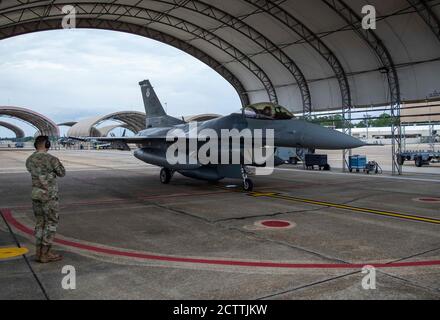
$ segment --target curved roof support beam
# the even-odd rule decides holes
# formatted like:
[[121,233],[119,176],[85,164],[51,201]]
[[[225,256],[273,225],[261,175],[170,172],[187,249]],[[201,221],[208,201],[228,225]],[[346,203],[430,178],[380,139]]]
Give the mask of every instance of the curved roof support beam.
[[80,121],[73,126],[69,129],[67,135],[74,137],[101,136],[99,128],[96,128],[98,125],[106,121],[115,121],[120,123],[113,127],[122,127],[126,128],[135,133],[145,129],[146,125],[145,118],[146,120],[146,114],[142,112],[130,111],[121,111],[102,116],[97,116],[85,119]]
[[[83,19],[77,19],[77,28],[85,28],[111,30],[130,33],[146,37],[174,47],[189,54],[199,60],[206,64],[219,74],[232,85],[238,94],[243,106],[250,104],[249,96],[242,82],[230,71],[226,68],[218,61],[201,50],[179,39],[172,36],[153,29],[146,28],[139,25],[109,20]],[[61,29],[61,25],[59,20],[42,20],[40,21],[30,21],[17,23],[8,27],[0,28],[0,40],[18,35],[41,31]]]
[[31,125],[37,129],[41,134],[46,135],[52,138],[59,138],[59,129],[57,125],[52,121],[48,118],[34,111],[24,108],[9,106],[0,106],[0,116],[4,115],[13,118],[19,119]]
[[410,5],[417,11],[420,16],[430,28],[440,42],[440,19],[434,11],[433,11],[431,6],[427,4],[428,3],[424,0],[407,0]]
[[373,30],[370,29],[366,30],[362,28],[362,19],[355,11],[342,0],[321,0],[325,3],[333,10],[348,24],[353,27],[353,29],[371,48],[381,63],[383,68],[382,71],[387,73],[390,93],[390,102],[393,104],[400,105],[400,89],[398,75],[392,58],[388,50],[382,41]]
[[[147,22],[147,24],[156,23],[163,24],[181,30],[207,42],[225,52],[255,75],[262,83],[268,94],[270,101],[276,103],[278,102],[275,89],[271,81],[265,72],[245,54],[228,42],[218,37],[214,34],[189,22],[179,18],[162,12],[125,5],[101,4],[99,10],[97,10],[97,4],[83,2],[79,4],[69,3],[57,4],[53,6],[57,12],[51,11],[52,15],[35,18],[35,11],[45,9],[47,5],[38,5],[34,7],[26,7],[16,10],[21,11],[21,16],[24,16],[23,11],[30,11],[32,17],[31,21],[37,20],[42,23],[49,18],[52,19],[64,17],[60,6],[69,4],[74,5],[77,9],[77,14],[81,20],[81,16],[92,16],[99,15],[114,16],[118,19],[125,17],[140,19]],[[245,92],[244,88],[239,93],[243,105],[249,104],[249,99],[242,97]],[[4,16],[11,15],[16,15],[18,11],[9,11],[0,13]],[[28,20],[7,24],[6,27],[10,26],[19,25],[30,20]],[[180,39],[181,47],[194,48]],[[215,70],[220,68],[228,70],[217,61]],[[99,20],[95,18],[94,21],[112,21],[110,20]],[[0,39],[3,38],[1,28],[0,30]],[[58,20],[59,28],[61,28],[61,24]],[[143,26],[139,25],[140,28],[146,28]],[[221,75],[225,74],[223,69]],[[158,32],[157,30],[149,29]],[[214,59],[212,57],[209,61]],[[234,84],[238,81],[234,81]]]
[[0,121],[0,127],[3,127],[8,129],[14,132],[14,133],[18,139],[26,137],[24,131],[20,128],[19,127],[7,122]]
[[111,114],[101,118],[92,126],[96,126],[95,127],[106,121],[115,121],[120,123],[117,127],[124,127],[135,133],[145,130],[146,126],[146,114],[137,112],[119,112],[117,113]]
[[238,18],[214,6],[198,0],[189,0],[185,1],[177,0],[152,0],[152,1],[174,5],[176,7],[183,8],[206,16],[222,23],[220,26],[208,30],[213,33],[217,30],[226,26],[231,28],[245,36],[251,40],[264,50],[262,53],[267,53],[271,55],[287,69],[291,73],[299,88],[301,95],[304,111],[308,113],[312,108],[311,96],[308,84],[302,71],[290,57],[277,45],[261,33],[249,25],[244,22],[244,18]]
[[[339,60],[336,56],[320,38],[303,23],[281,7],[276,3],[270,0],[242,0],[253,5],[263,12],[282,23],[289,28],[320,54],[323,59],[327,61],[327,62],[334,72],[339,84],[341,93],[342,107],[343,110],[347,110],[351,109],[352,103],[350,87],[348,81],[347,76],[343,67]],[[313,110],[307,110],[306,114],[311,112]]]
[[325,3],[333,10],[348,24],[353,27],[353,29],[358,35],[362,39],[367,43],[381,63],[382,67],[381,71],[387,74],[390,97],[391,116],[394,120],[394,124],[392,128],[392,133],[394,137],[392,146],[393,162],[392,168],[393,174],[402,174],[402,166],[398,164],[397,158],[397,154],[401,152],[401,147],[402,143],[401,138],[400,113],[400,107],[401,101],[399,79],[393,60],[386,46],[375,32],[370,29],[367,30],[362,28],[362,18],[348,5],[342,0],[321,0]]
[[[192,1],[188,0],[173,0],[173,7],[163,12],[153,10],[141,7],[131,6],[119,4],[103,6],[103,12],[101,13],[106,15],[121,11],[121,8],[126,11],[120,16],[145,19],[145,13],[148,21],[147,26],[153,23],[158,23],[173,27],[184,31],[190,34],[196,38],[204,40],[230,55],[233,59],[241,64],[253,73],[263,84],[268,95],[269,101],[275,103],[279,103],[274,85],[266,73],[243,52],[233,45],[225,40],[219,37],[211,31],[200,27],[190,22],[169,14],[173,9],[180,7],[185,7]],[[83,5],[88,3],[75,4],[82,9]],[[96,5],[92,9],[94,15],[96,12]],[[167,1],[153,0],[159,2],[165,2]]]

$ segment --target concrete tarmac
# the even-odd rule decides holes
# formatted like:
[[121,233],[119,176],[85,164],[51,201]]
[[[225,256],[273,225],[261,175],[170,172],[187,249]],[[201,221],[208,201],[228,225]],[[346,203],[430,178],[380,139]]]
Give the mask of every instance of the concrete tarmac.
[[[241,191],[240,181],[228,180],[215,184],[189,179],[176,174],[169,186],[159,183],[159,169],[138,161],[130,152],[104,151],[53,151],[66,165],[67,176],[60,180],[60,223],[55,248],[65,256],[63,261],[46,265],[35,264],[32,231],[34,221],[30,198],[30,177],[23,166],[31,151],[0,151],[0,208],[4,219],[0,219],[0,248],[21,246],[29,249],[26,259],[22,256],[0,259],[0,299],[140,299],[440,299],[440,176],[432,173],[406,175],[402,177],[378,176],[333,172],[302,171],[299,166],[282,166],[271,176],[254,178],[255,192],[248,194]],[[376,267],[376,289],[364,290],[362,268],[368,264]],[[67,265],[74,266],[76,273],[76,290],[64,290],[62,268]]]

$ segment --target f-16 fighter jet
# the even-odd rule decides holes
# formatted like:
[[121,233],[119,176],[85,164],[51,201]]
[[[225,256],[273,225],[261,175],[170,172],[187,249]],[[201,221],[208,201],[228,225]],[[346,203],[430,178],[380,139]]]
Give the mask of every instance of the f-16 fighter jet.
[[187,123],[182,120],[167,115],[149,80],[140,82],[141,90],[146,112],[146,129],[140,132],[135,137],[121,137],[93,138],[101,141],[110,142],[122,149],[128,149],[128,143],[135,144],[139,147],[134,153],[135,157],[149,164],[161,167],[160,180],[163,184],[168,184],[176,172],[187,177],[211,181],[219,181],[225,178],[241,179],[243,183],[243,189],[250,192],[253,188],[253,183],[249,176],[252,167],[255,174],[269,174],[274,166],[285,163],[273,155],[276,147],[284,147],[333,150],[338,149],[351,149],[366,145],[364,142],[335,130],[320,126],[297,118],[284,107],[270,103],[259,103],[247,106],[239,112],[218,118],[198,123]]

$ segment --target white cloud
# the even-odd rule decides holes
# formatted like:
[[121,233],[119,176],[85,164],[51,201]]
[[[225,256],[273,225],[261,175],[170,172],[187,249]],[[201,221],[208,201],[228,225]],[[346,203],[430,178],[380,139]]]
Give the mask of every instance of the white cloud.
[[[240,101],[234,89],[213,70],[189,55],[174,48],[143,37],[116,32],[96,30],[64,30],[34,33],[0,41],[0,105],[13,105],[26,107],[46,115],[57,122],[74,120],[95,115],[124,110],[144,110],[138,82],[147,78],[151,80],[162,102],[167,102],[169,114],[176,116],[204,113],[215,113],[226,114],[239,109]],[[7,132],[0,128],[0,136]]]

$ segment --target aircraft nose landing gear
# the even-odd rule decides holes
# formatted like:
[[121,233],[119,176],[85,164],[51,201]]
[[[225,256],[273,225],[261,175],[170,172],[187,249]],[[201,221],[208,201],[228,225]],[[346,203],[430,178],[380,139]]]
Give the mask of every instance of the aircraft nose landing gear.
[[253,183],[251,179],[247,178],[245,180],[244,178],[243,185],[243,189],[246,191],[251,192],[253,189]]
[[243,166],[242,165],[241,170],[243,182],[243,190],[249,192],[251,192],[253,189],[253,182],[250,178],[249,180],[246,170],[247,169]]
[[171,170],[167,168],[162,168],[160,172],[160,180],[162,184],[169,184],[172,178],[174,172]]

